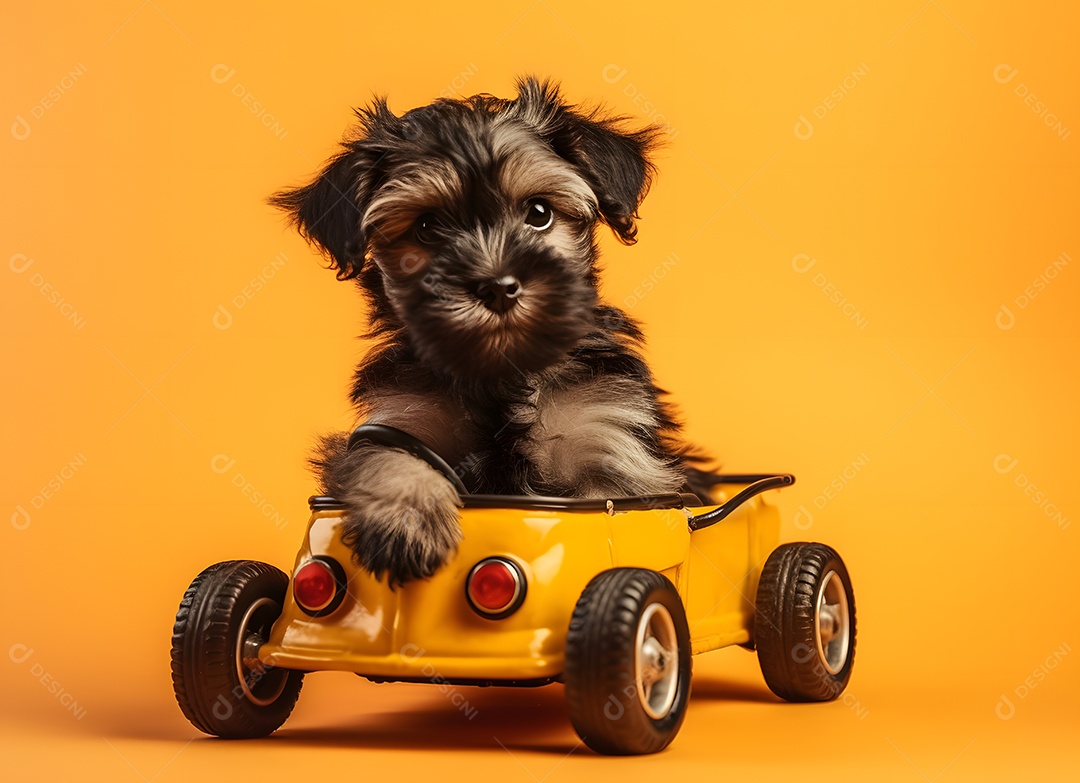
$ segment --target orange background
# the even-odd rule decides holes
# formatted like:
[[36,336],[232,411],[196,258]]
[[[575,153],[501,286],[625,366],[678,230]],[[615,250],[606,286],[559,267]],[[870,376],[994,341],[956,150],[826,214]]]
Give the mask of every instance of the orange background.
[[[956,0],[828,5],[530,2],[471,4],[343,4],[341,8],[132,0],[60,6],[6,4],[0,29],[1,117],[2,215],[3,432],[0,776],[7,780],[185,780],[328,773],[413,779],[577,780],[612,773],[627,779],[676,780],[688,775],[816,780],[1075,779],[1080,636],[1075,594],[1080,508],[1076,466],[1080,263],[1076,11],[1046,3],[1002,6]],[[779,496],[787,540],[811,538],[834,544],[849,563],[860,608],[859,655],[846,701],[817,706],[782,705],[767,692],[752,656],[736,648],[700,657],[684,731],[665,754],[635,761],[599,759],[576,744],[557,685],[538,691],[463,689],[479,715],[471,721],[431,686],[377,686],[348,675],[311,675],[293,718],[268,742],[228,743],[204,739],[181,718],[168,679],[171,619],[187,582],[211,561],[253,557],[288,567],[300,539],[312,484],[303,462],[315,432],[350,425],[345,386],[363,346],[360,297],[326,270],[263,200],[273,189],[304,180],[333,149],[355,106],[385,92],[398,112],[446,94],[511,93],[514,76],[528,71],[560,78],[570,99],[602,101],[639,121],[667,124],[672,143],[659,157],[660,176],[643,209],[639,244],[625,249],[606,236],[606,295],[645,322],[654,370],[684,412],[690,434],[732,470],[791,470],[800,482]]]

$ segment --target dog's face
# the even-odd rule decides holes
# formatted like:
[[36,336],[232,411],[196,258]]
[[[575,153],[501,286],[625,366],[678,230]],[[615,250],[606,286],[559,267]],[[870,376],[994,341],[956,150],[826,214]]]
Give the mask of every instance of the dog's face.
[[557,363],[592,328],[596,303],[596,223],[607,223],[625,243],[634,241],[636,209],[648,186],[651,167],[645,156],[653,140],[651,131],[624,132],[615,122],[580,113],[564,103],[554,85],[524,79],[515,101],[479,96],[459,101],[441,100],[396,118],[381,101],[360,113],[361,127],[311,185],[277,194],[271,202],[291,212],[302,232],[328,254],[341,279],[359,276],[373,304],[377,328],[403,331],[421,361],[443,372],[467,380],[534,372]]

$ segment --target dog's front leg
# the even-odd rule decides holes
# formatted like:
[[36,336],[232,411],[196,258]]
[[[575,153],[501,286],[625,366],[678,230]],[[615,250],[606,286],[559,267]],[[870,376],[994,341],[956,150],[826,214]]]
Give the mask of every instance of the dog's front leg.
[[[423,461],[403,451],[389,447],[362,443],[349,450],[345,432],[324,438],[313,461],[324,491],[345,503],[347,511],[343,523],[342,539],[353,551],[357,563],[377,576],[385,574],[391,586],[432,575],[446,560],[462,539],[457,513],[462,500],[449,480]],[[411,393],[396,390],[392,393],[367,392],[362,405],[368,423],[389,425],[410,433],[452,464],[462,461],[463,448],[471,443],[465,416],[447,401],[429,394]]]
[[526,448],[538,484],[557,494],[566,494],[578,497],[611,497],[678,492],[685,480],[676,455],[665,451],[660,431],[660,417],[653,390],[633,378],[601,377],[581,384],[541,394],[536,405],[536,415]]
[[446,478],[426,463],[406,452],[381,446],[363,444],[339,455],[333,467],[335,495],[346,504],[347,512],[343,523],[342,540],[351,548],[358,563],[378,577],[385,573],[388,583],[394,586],[411,580],[430,577],[444,562],[461,540],[458,512],[461,502],[458,492]]

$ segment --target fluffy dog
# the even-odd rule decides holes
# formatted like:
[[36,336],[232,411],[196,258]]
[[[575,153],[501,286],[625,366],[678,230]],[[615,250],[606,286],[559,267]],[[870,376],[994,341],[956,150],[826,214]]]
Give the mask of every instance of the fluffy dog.
[[[692,454],[678,439],[678,428],[640,353],[642,333],[631,317],[598,299],[596,229],[604,223],[626,244],[635,242],[637,211],[654,171],[648,155],[657,142],[655,129],[627,130],[624,120],[566,104],[555,83],[520,79],[515,100],[479,95],[461,100],[443,99],[396,117],[382,99],[356,112],[360,122],[310,185],[275,193],[270,202],[288,212],[303,236],[323,250],[341,280],[355,279],[368,301],[371,333],[379,342],[356,370],[351,397],[362,419],[399,428],[419,438],[457,469],[472,492],[592,497],[662,493],[704,488]],[[429,465],[404,451],[369,444],[347,449],[345,433],[324,437],[312,461],[324,492],[346,503],[343,537],[362,566],[394,585],[433,574],[460,542],[458,491]]]

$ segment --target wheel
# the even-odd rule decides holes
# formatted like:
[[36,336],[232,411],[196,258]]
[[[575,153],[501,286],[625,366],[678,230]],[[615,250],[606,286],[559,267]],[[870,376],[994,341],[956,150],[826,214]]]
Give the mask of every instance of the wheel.
[[258,649],[267,639],[273,624],[281,612],[289,578],[276,567],[253,561],[227,561],[207,568],[192,582],[181,602],[173,628],[171,663],[174,690],[179,707],[192,724],[201,731],[224,738],[250,738],[267,736],[281,726],[291,713],[302,686],[303,672],[263,666],[257,658]]
[[688,624],[681,599],[672,583],[660,573],[641,569],[621,568],[602,572],[587,585],[574,609],[567,637],[565,673],[566,694],[572,725],[585,743],[599,753],[621,755],[656,753],[668,745],[677,733],[684,718],[690,690],[691,658]]
[[844,690],[851,676],[856,640],[855,602],[847,569],[838,554],[828,546],[815,543],[794,543],[780,546],[769,557],[762,572],[757,593],[754,632],[760,666],[768,687],[780,698],[796,702],[835,700]]

